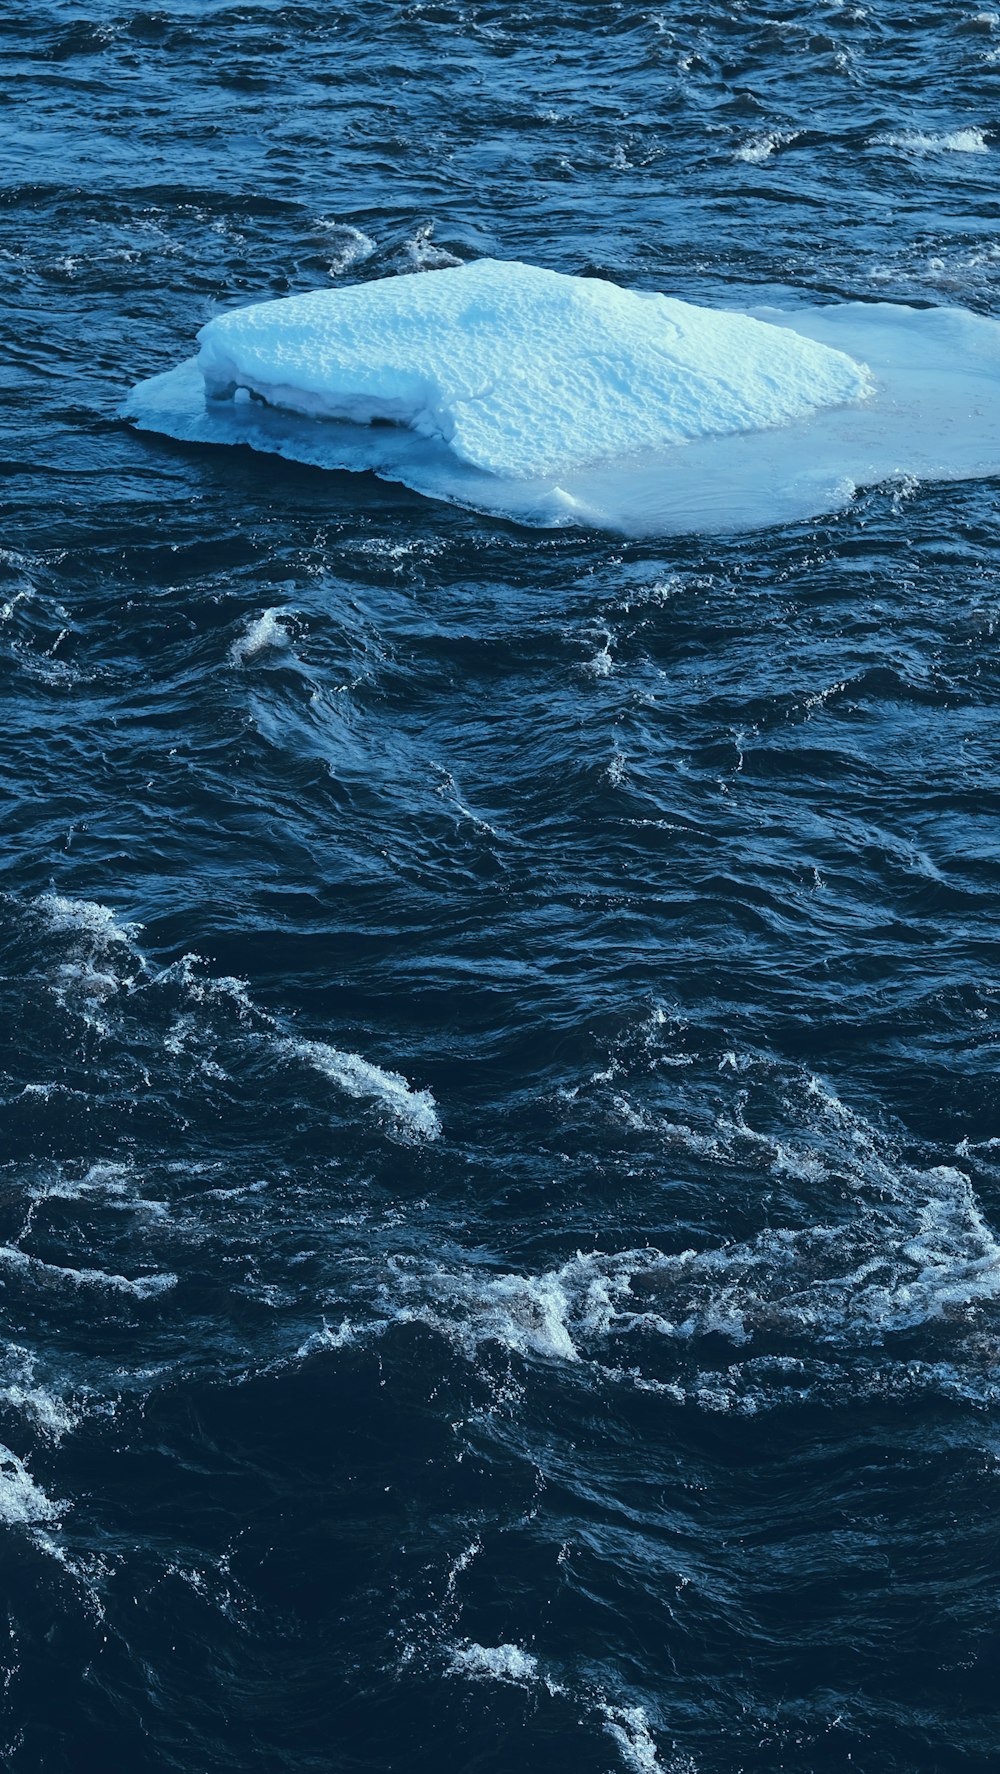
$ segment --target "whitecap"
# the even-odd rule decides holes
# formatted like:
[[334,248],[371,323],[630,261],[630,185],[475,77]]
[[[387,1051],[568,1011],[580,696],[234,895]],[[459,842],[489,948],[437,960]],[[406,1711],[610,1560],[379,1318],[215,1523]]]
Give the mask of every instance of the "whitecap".
[[432,1140],[440,1137],[441,1123],[433,1096],[429,1090],[414,1089],[401,1074],[387,1070],[354,1053],[342,1050],[322,1041],[282,1039],[277,1044],[277,1050],[287,1059],[300,1060],[322,1074],[352,1098],[372,1099],[388,1112],[398,1126],[417,1137]]
[[174,1273],[157,1272],[135,1278],[131,1278],[112,1272],[84,1267],[77,1268],[49,1263],[26,1253],[16,1246],[2,1245],[0,1249],[0,1266],[12,1273],[24,1275],[37,1282],[59,1289],[71,1286],[78,1289],[92,1288],[144,1300],[155,1297],[175,1287],[178,1279]]
[[17,1411],[28,1420],[34,1429],[48,1440],[57,1441],[67,1434],[78,1422],[78,1413],[66,1400],[42,1386],[22,1385],[13,1380],[10,1384],[0,1386],[0,1401]]
[[371,257],[376,250],[376,242],[362,230],[356,226],[334,220],[320,219],[314,225],[322,235],[330,257],[328,269],[331,276],[339,276],[352,267],[361,264]]
[[54,967],[50,976],[51,989],[60,1006],[80,1016],[83,1022],[103,1038],[111,1031],[105,1008],[110,1001],[132,988],[145,963],[134,941],[142,926],[121,920],[113,909],[102,903],[48,892],[33,902],[33,908],[50,934],[69,939],[64,951],[65,958]]
[[600,1709],[604,1717],[604,1728],[616,1743],[625,1766],[635,1774],[664,1774],[646,1712],[641,1706],[618,1706],[604,1704]]
[[450,1338],[473,1360],[485,1343],[499,1342],[512,1352],[573,1363],[581,1361],[580,1340],[607,1334],[615,1318],[620,1295],[628,1292],[632,1270],[642,1262],[641,1253],[607,1258],[598,1253],[579,1255],[559,1267],[539,1274],[495,1273],[470,1267],[449,1270],[443,1266],[396,1262],[391,1265],[394,1288],[389,1304],[396,1317],[428,1323]]
[[733,153],[733,159],[752,165],[760,164],[768,159],[779,149],[787,145],[796,139],[796,132],[771,131],[753,135],[737,146]]
[[217,1006],[233,1010],[241,1022],[255,1019],[268,1026],[273,1026],[273,1019],[255,1005],[250,997],[246,981],[234,976],[213,975],[198,971],[206,966],[204,958],[192,952],[188,952],[156,976],[155,984],[164,984],[170,981],[177,982],[191,1002],[199,1006]]
[[[445,1336],[472,1362],[493,1342],[522,1357],[600,1367],[613,1349],[618,1373],[628,1373],[626,1350],[659,1350],[657,1362],[708,1337],[721,1337],[753,1359],[761,1338],[789,1338],[795,1356],[863,1349],[919,1326],[937,1325],[953,1344],[956,1358],[976,1366],[977,1309],[1000,1301],[1000,1245],[965,1173],[949,1165],[913,1170],[858,1116],[817,1080],[813,1101],[844,1153],[840,1164],[857,1195],[857,1208],[845,1222],[766,1228],[748,1241],[669,1251],[646,1249],[583,1252],[556,1267],[533,1274],[499,1273],[471,1265],[447,1266],[400,1258],[391,1262],[383,1303],[391,1320],[424,1322]],[[825,1189],[825,1168],[817,1155],[810,1163],[767,1134],[757,1136],[775,1171],[788,1170]],[[735,1398],[729,1385],[706,1383],[694,1400],[705,1409],[731,1408]],[[754,1137],[753,1130],[732,1122],[721,1138]],[[753,1400],[740,1396],[736,1408],[753,1409]],[[639,1372],[631,1383],[647,1384]]]
[[18,1413],[39,1434],[49,1441],[57,1442],[71,1430],[78,1420],[79,1412],[66,1398],[38,1380],[36,1358],[26,1349],[17,1345],[10,1345],[0,1360],[0,1403]]
[[229,650],[228,661],[233,667],[241,667],[264,652],[288,649],[290,642],[288,630],[280,619],[281,611],[277,608],[268,608],[258,617],[251,621],[235,640]]
[[988,145],[983,128],[967,126],[950,132],[931,134],[916,130],[889,132],[872,138],[875,143],[923,155],[946,152],[970,154],[988,153]]
[[48,1497],[35,1481],[21,1459],[5,1446],[0,1445],[0,1521],[7,1525],[28,1525],[56,1519],[61,1512],[61,1506]]
[[61,1171],[38,1182],[31,1189],[32,1200],[37,1204],[49,1199],[74,1200],[95,1196],[121,1198],[132,1193],[130,1186],[134,1178],[130,1165],[117,1162],[98,1162],[89,1166],[85,1173],[77,1178],[67,1176]]
[[465,1676],[472,1679],[485,1679],[527,1686],[538,1677],[538,1659],[512,1642],[489,1647],[474,1643],[468,1643],[454,1650],[449,1667],[448,1673]]
[[294,1361],[303,1361],[319,1353],[334,1350],[338,1351],[348,1347],[357,1341],[362,1329],[372,1329],[368,1326],[363,1327],[353,1324],[345,1318],[337,1328],[332,1327],[324,1321],[322,1328],[312,1333],[300,1344],[295,1353]]
[[46,892],[34,901],[35,908],[51,931],[62,934],[69,934],[84,940],[95,952],[100,953],[116,947],[130,947],[141,926],[121,921],[114,910],[103,903]]
[[434,222],[428,222],[417,228],[414,234],[405,244],[405,256],[410,268],[419,272],[459,267],[463,262],[447,249],[438,245],[434,240]]

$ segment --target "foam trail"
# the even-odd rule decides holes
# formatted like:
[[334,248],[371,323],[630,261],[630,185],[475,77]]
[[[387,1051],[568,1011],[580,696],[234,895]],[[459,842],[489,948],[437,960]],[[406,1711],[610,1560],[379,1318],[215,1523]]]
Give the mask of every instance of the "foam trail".
[[30,1194],[35,1203],[50,1199],[74,1200],[97,1196],[102,1196],[120,1199],[128,1194],[132,1173],[128,1164],[101,1162],[90,1166],[82,1177],[74,1179],[58,1174],[33,1186]]
[[[847,1223],[766,1229],[751,1241],[670,1254],[653,1249],[582,1253],[555,1269],[535,1274],[501,1274],[470,1266],[455,1269],[403,1259],[392,1263],[384,1303],[393,1318],[430,1324],[474,1362],[486,1344],[496,1343],[521,1356],[570,1363],[591,1362],[615,1344],[622,1356],[629,1345],[683,1348],[712,1335],[752,1352],[758,1337],[780,1334],[808,1352],[843,1350],[935,1322],[945,1324],[978,1304],[1000,1300],[1000,1248],[965,1173],[943,1166],[921,1172],[883,1163],[876,1149],[865,1150],[866,1126],[831,1095],[821,1112],[839,1116],[862,1164],[857,1216]],[[774,1143],[775,1169],[781,1165],[782,1147]]]
[[35,1482],[20,1458],[4,1446],[0,1445],[0,1522],[7,1526],[32,1524],[56,1519],[61,1512],[60,1506],[50,1499]]
[[538,1662],[536,1657],[510,1642],[492,1647],[471,1643],[459,1648],[454,1652],[448,1673],[463,1675],[472,1679],[484,1679],[526,1685],[535,1680],[538,1674]]
[[235,667],[243,666],[263,652],[286,649],[289,644],[288,631],[280,620],[281,611],[277,608],[269,608],[249,624],[233,643],[228,654],[229,663]]
[[12,1273],[24,1275],[45,1285],[63,1288],[68,1285],[78,1288],[90,1287],[143,1300],[156,1297],[177,1285],[177,1275],[167,1272],[158,1272],[133,1279],[108,1271],[51,1264],[27,1254],[15,1246],[3,1245],[0,1249],[0,1266]]
[[282,1040],[278,1048],[286,1058],[301,1060],[325,1076],[352,1097],[373,1100],[388,1111],[397,1124],[414,1136],[430,1140],[439,1138],[441,1126],[433,1096],[429,1090],[414,1090],[401,1074],[386,1070],[355,1054],[338,1049],[325,1042]]
[[330,254],[329,271],[331,276],[339,276],[354,265],[362,263],[371,257],[376,250],[376,242],[362,230],[350,224],[329,220],[319,220],[316,224],[317,230],[322,234]]
[[917,131],[887,132],[874,138],[875,143],[921,154],[948,152],[971,154],[987,153],[989,149],[983,130],[976,127],[966,127],[953,131],[935,135]]
[[581,1360],[580,1342],[607,1333],[615,1320],[619,1297],[629,1292],[632,1271],[643,1263],[643,1253],[631,1252],[612,1258],[582,1254],[557,1269],[536,1275],[496,1274],[470,1268],[453,1271],[434,1265],[417,1267],[393,1266],[398,1296],[394,1309],[399,1317],[422,1320],[450,1336],[472,1360],[485,1342],[499,1342],[516,1353],[575,1363]]
[[626,1767],[634,1774],[665,1774],[658,1756],[656,1746],[650,1730],[648,1718],[643,1708],[605,1705],[600,1708],[604,1718],[604,1728],[616,1743]]
[[734,151],[733,156],[734,160],[753,165],[761,164],[772,156],[775,151],[789,144],[796,139],[796,132],[773,131],[754,135],[739,145]]
[[144,961],[134,942],[141,926],[120,920],[113,909],[101,903],[49,893],[33,901],[33,908],[47,933],[68,940],[63,961],[52,973],[52,990],[61,1007],[75,1012],[101,1038],[111,1031],[105,1010],[109,1002],[130,990],[144,970]]
[[99,953],[117,947],[130,947],[141,926],[131,923],[121,922],[113,909],[101,903],[49,893],[41,896],[33,903],[49,929],[56,933],[72,935],[84,941]]
[[50,1441],[58,1442],[78,1421],[78,1412],[67,1400],[36,1382],[34,1357],[25,1348],[15,1345],[8,1349],[0,1364],[0,1403],[20,1413],[35,1431]]

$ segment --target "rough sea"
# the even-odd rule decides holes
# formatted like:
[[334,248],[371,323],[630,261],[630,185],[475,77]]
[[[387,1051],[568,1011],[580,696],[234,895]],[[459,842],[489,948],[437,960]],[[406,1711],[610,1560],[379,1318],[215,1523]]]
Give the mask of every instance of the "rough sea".
[[543,4],[42,0],[0,13],[0,659],[2,663],[0,1345],[1,1765],[24,1774],[987,1774],[1000,1756],[1000,1121],[997,1092],[1000,539],[996,482],[881,485],[832,518],[742,535],[635,541],[489,520],[375,480],[139,435],[117,417],[129,386],[187,356],[199,325],[237,303],[494,255],[730,307],[872,299],[1000,312],[1000,14],[964,0]]

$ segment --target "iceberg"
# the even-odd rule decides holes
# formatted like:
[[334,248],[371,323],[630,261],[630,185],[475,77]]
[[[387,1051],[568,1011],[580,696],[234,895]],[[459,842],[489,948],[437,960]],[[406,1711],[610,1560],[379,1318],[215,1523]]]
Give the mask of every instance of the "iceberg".
[[894,476],[948,478],[1000,470],[996,385],[1000,372],[1000,324],[960,310],[857,303],[809,309],[732,312],[519,263],[482,259],[469,264],[301,294],[228,311],[201,328],[198,356],[135,387],[123,411],[138,427],[189,442],[239,444],[329,469],[367,470],[434,497],[537,525],[586,524],[631,534],[744,528],[816,515],[846,503],[857,489]]

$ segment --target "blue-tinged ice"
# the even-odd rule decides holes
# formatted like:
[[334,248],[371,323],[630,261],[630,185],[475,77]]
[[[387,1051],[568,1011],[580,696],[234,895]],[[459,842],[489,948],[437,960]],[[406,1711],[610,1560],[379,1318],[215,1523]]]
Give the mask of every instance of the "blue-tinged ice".
[[125,410],[138,426],[188,441],[239,443],[326,468],[369,470],[428,495],[537,524],[585,523],[633,534],[749,527],[810,516],[845,504],[858,487],[897,477],[946,479],[1000,472],[1000,324],[959,310],[915,310],[883,303],[735,313],[521,264],[484,259],[468,265],[319,291],[228,311],[201,329],[198,357],[135,388]]
[[415,278],[391,277],[341,290],[322,290],[228,312],[201,330],[198,362],[208,397],[227,397],[244,388],[274,407],[311,418],[396,423],[447,446],[460,462],[500,478],[541,478],[609,456],[778,424],[825,406],[860,399],[870,390],[867,373],[843,353],[807,339],[779,337],[767,325],[743,315],[704,309],[660,295],[636,294],[602,280],[567,276],[530,265],[484,260]]

